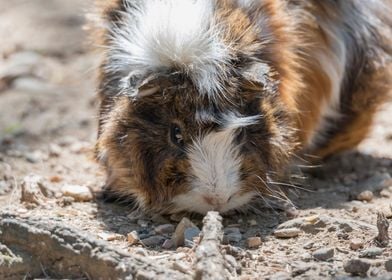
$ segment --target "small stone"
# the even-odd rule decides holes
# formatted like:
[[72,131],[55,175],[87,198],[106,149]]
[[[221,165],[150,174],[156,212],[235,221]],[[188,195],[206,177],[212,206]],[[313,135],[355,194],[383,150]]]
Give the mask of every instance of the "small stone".
[[187,264],[181,261],[177,261],[173,263],[173,269],[181,272],[186,274],[190,274],[192,270],[191,269]]
[[102,239],[108,241],[120,240],[123,239],[123,236],[119,234],[112,233],[108,233],[102,232],[104,233],[99,233],[98,236]]
[[226,262],[226,266],[232,273],[236,271],[238,267],[238,265],[236,259],[231,255],[224,255],[225,260]]
[[47,158],[45,156],[41,151],[37,150],[36,151],[30,152],[25,154],[25,158],[28,162],[33,163],[37,163],[41,162]]
[[142,248],[134,248],[136,249],[132,252],[138,255],[145,256],[147,256],[148,255],[146,251],[147,250],[145,250]]
[[372,192],[368,190],[362,192],[357,195],[357,199],[361,201],[365,201],[370,202],[373,198],[374,196]]
[[65,207],[70,205],[75,202],[75,199],[73,197],[65,196],[66,197],[61,197],[58,201],[58,205],[62,207]]
[[93,198],[93,196],[89,188],[85,186],[79,185],[64,185],[61,189],[61,190],[64,195],[64,196],[68,196],[73,197],[76,201],[81,202],[87,202],[92,200]]
[[298,262],[300,263],[296,263],[293,267],[292,274],[293,277],[295,277],[305,273],[306,272],[311,269],[312,266],[308,264],[302,262]]
[[173,233],[175,229],[174,225],[170,224],[162,224],[164,225],[160,225],[156,227],[155,227],[154,231],[158,234],[169,234]]
[[293,278],[288,274],[284,272],[278,272],[274,274],[269,277],[270,280],[289,280]]
[[275,236],[279,238],[291,238],[299,236],[302,232],[300,229],[296,228],[286,228],[284,229],[276,230],[274,233]]
[[385,262],[385,267],[388,272],[392,272],[392,259],[390,259]]
[[188,218],[184,217],[179,223],[177,226],[175,231],[173,235],[173,240],[176,247],[183,246],[185,241],[185,237],[184,234],[186,229],[189,228],[196,227]]
[[242,250],[238,247],[229,245],[225,245],[224,248],[225,253],[228,254],[229,254],[236,258],[239,257],[242,252]]
[[334,249],[332,248],[322,248],[313,252],[313,254],[312,254],[314,258],[320,261],[326,261],[332,258],[333,258],[334,254]]
[[351,259],[344,263],[343,267],[344,267],[345,272],[355,275],[365,275],[369,269],[371,264],[360,259]]
[[262,243],[262,241],[260,237],[251,237],[247,238],[246,242],[246,246],[251,249],[255,249],[259,247]]
[[385,189],[384,189],[380,192],[380,196],[385,198],[389,198],[392,197],[392,193],[389,191]]
[[148,247],[152,247],[161,246],[166,239],[162,236],[152,236],[141,240],[141,243]]
[[313,241],[308,241],[310,242],[306,242],[303,246],[304,249],[311,249],[313,247],[314,243]]
[[360,252],[359,257],[364,258],[374,258],[382,254],[384,250],[380,248],[374,247],[370,247]]
[[305,253],[301,255],[300,258],[302,260],[306,262],[308,262],[312,260],[312,255],[308,253]]
[[53,175],[55,176],[51,176],[49,179],[50,182],[53,183],[58,183],[62,181],[63,179],[63,178],[57,175]]
[[127,234],[127,240],[129,244],[129,245],[133,245],[138,243],[140,240],[138,235],[136,231],[133,231]]
[[193,243],[193,239],[199,235],[200,233],[200,232],[199,228],[195,227],[191,227],[186,229],[185,228],[184,235],[184,239],[187,240],[192,241]]
[[21,184],[21,201],[30,205],[35,205],[35,206],[43,204],[45,199],[42,191],[43,189],[43,178],[39,176],[34,174],[30,174],[24,178]]
[[360,239],[359,238],[355,238],[350,241],[350,249],[355,250],[357,250],[363,247],[364,246],[364,242]]
[[62,152],[62,148],[58,145],[53,143],[49,145],[49,156],[52,157],[58,157],[60,156]]
[[164,249],[168,250],[173,248],[174,247],[174,243],[172,239],[166,239],[162,245],[161,247]]

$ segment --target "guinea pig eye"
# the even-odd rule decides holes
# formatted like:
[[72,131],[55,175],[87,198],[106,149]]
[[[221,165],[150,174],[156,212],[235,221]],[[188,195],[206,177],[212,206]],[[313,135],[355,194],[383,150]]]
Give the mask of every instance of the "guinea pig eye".
[[171,125],[170,134],[170,138],[172,142],[176,145],[180,147],[183,147],[184,143],[184,140],[181,129],[178,125],[174,124]]

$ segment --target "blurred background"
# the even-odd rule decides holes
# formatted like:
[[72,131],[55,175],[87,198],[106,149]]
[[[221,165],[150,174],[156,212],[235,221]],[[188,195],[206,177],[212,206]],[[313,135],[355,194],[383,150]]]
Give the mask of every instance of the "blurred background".
[[95,167],[91,160],[91,152],[96,133],[96,101],[94,95],[94,80],[96,56],[91,52],[87,35],[84,30],[85,12],[90,10],[92,1],[82,0],[0,0],[0,7],[0,187],[0,197],[12,189],[12,184],[29,173],[37,173],[53,181],[60,182],[66,175],[68,183],[89,182],[97,179]]

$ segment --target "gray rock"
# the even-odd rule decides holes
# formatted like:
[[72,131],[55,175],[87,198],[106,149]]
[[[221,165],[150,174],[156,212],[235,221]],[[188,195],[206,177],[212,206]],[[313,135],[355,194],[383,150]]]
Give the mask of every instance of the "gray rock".
[[392,272],[392,259],[390,259],[385,262],[385,267],[388,272]]
[[308,271],[312,268],[312,265],[302,262],[298,262],[293,265],[292,274],[292,276],[295,277],[299,275],[303,274]]
[[152,236],[141,240],[141,243],[148,247],[152,247],[161,246],[166,239],[166,238],[162,236],[156,235],[157,236]]
[[370,247],[360,252],[359,257],[364,258],[374,258],[382,254],[384,250],[380,248],[376,247]]
[[343,264],[345,272],[355,275],[365,275],[369,269],[370,267],[370,263],[360,259],[352,259],[347,261]]
[[195,227],[192,227],[185,229],[184,234],[184,239],[186,240],[193,241],[193,238],[198,236],[200,233],[201,232],[199,228]]
[[334,248],[322,248],[313,252],[313,254],[312,254],[315,259],[322,261],[326,261],[334,257]]

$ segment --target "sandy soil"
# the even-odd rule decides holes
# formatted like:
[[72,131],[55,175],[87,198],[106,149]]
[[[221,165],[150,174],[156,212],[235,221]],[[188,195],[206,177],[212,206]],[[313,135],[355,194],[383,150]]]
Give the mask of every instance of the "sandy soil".
[[[91,155],[96,133],[96,100],[94,94],[94,70],[97,58],[88,48],[87,36],[82,29],[84,22],[84,11],[89,9],[89,2],[80,0],[38,0],[32,1],[14,0],[0,2],[0,112],[0,211],[25,218],[38,218],[60,222],[66,227],[76,228],[88,235],[107,242],[111,246],[141,256],[152,262],[192,276],[195,259],[194,251],[197,246],[197,239],[192,239],[201,227],[201,217],[192,216],[194,234],[179,248],[170,247],[173,233],[181,217],[149,217],[133,212],[129,207],[105,203],[99,199],[99,190],[105,179]],[[289,195],[294,205],[274,202],[270,205],[261,205],[255,213],[231,215],[224,217],[225,236],[220,249],[234,268],[230,277],[238,279],[349,279],[350,275],[344,267],[349,260],[356,259],[371,266],[362,276],[370,278],[391,279],[392,241],[383,247],[373,240],[377,234],[377,213],[381,212],[392,222],[392,105],[387,105],[378,117],[371,135],[356,151],[332,158],[321,167],[303,169],[299,188],[290,187]],[[21,197],[28,174],[40,175],[43,186],[37,200]],[[94,196],[85,198],[81,203],[77,194],[66,195],[64,185],[86,186]],[[68,275],[53,275],[46,271],[39,275],[31,274],[27,277],[64,278]],[[133,231],[142,242],[132,243],[126,236]],[[249,243],[253,237],[262,242],[249,249]],[[279,234],[292,234],[290,238],[279,238]],[[0,272],[2,263],[0,253]]]

